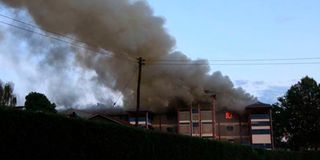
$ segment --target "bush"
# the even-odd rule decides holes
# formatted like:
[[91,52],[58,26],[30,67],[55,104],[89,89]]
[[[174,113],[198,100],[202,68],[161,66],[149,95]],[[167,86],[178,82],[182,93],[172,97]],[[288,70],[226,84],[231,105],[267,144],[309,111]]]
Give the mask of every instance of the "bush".
[[0,110],[0,159],[75,159],[79,160],[88,159],[93,159],[97,160],[101,159],[142,160],[171,160],[169,159],[194,160],[210,159],[219,160],[259,160],[274,159],[289,160],[295,159],[299,160],[308,157],[308,159],[319,159],[319,153],[277,152],[273,151],[255,150],[249,147],[221,142],[172,134],[168,134],[150,131],[111,124],[106,124],[81,120],[70,119],[57,115],[50,115],[42,113],[33,113],[24,111]]

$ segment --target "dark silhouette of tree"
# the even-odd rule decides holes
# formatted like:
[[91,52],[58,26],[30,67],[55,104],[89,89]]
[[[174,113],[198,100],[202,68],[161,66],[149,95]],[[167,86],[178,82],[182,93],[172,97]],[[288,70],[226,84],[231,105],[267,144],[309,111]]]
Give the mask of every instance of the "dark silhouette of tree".
[[273,104],[272,112],[273,122],[272,120],[273,126],[273,132],[274,144],[276,148],[288,148],[287,137],[288,137],[287,133],[288,134],[286,127],[285,128],[287,121],[287,116],[284,111],[284,108],[280,107],[279,108],[279,104],[275,104],[274,106]]
[[[284,96],[279,98],[279,101],[273,109],[273,120],[274,133],[276,144],[280,145],[287,145],[292,149],[297,150],[302,149],[306,150],[311,149],[319,149],[320,145],[320,87],[315,80],[307,76],[301,79],[301,81],[291,87]],[[286,139],[287,141],[282,142],[280,141]]]
[[13,93],[13,84],[11,83],[5,83],[4,85],[0,79],[0,106],[12,107],[16,106],[17,100],[16,96]]
[[41,112],[52,113],[56,113],[55,107],[57,106],[55,104],[50,102],[46,96],[44,94],[35,92],[31,92],[25,97],[26,101],[25,102],[25,106],[26,110],[32,111],[35,112]]

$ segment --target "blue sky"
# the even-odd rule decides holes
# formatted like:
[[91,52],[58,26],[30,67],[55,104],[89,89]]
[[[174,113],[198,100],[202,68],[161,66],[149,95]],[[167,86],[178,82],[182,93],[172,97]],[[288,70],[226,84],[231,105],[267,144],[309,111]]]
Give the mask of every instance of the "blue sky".
[[[197,1],[187,0],[183,1],[157,0],[148,0],[149,4],[154,10],[155,14],[160,16],[166,19],[166,27],[168,31],[176,40],[176,49],[183,52],[194,59],[200,58],[209,59],[244,59],[289,58],[320,57],[320,1],[314,0],[301,1],[299,0],[244,0],[225,1],[219,0],[203,0]],[[314,65],[285,65],[251,66],[211,66],[212,71],[220,70],[224,74],[229,76],[236,86],[240,86],[249,92],[259,97],[261,101],[272,103],[276,101],[276,97],[283,94],[291,85],[295,83],[304,76],[308,75],[320,82],[319,64]],[[310,60],[313,62],[319,62],[320,60]]]
[[[154,11],[155,15],[162,17],[166,20],[165,27],[170,34],[176,41],[176,46],[175,50],[181,51],[192,59],[207,59],[211,60],[220,59],[268,59],[320,57],[320,1],[316,0],[240,0],[226,1],[218,0],[201,0],[197,1],[191,0],[178,1],[166,0],[146,0]],[[241,87],[250,93],[256,96],[263,102],[272,103],[276,102],[276,98],[284,94],[289,87],[303,77],[307,75],[312,77],[320,82],[319,64],[312,65],[263,65],[241,66],[211,65],[211,71],[221,71],[224,75],[228,75],[234,83],[236,87]],[[5,81],[10,81],[15,82],[15,87],[21,99],[30,91],[36,88],[24,85],[28,83],[26,79],[22,78],[18,74],[28,76],[33,75],[35,64],[27,61],[21,61],[17,63],[8,59],[16,59],[12,55],[6,54],[8,46],[13,46],[10,52],[15,51],[19,52],[25,47],[23,43],[19,44],[20,47],[15,48],[17,40],[13,38],[2,41],[0,47],[0,78]],[[0,41],[3,36],[1,33],[12,34],[7,32],[8,26],[0,25]],[[307,61],[310,62],[320,62],[320,59]],[[284,63],[289,62],[297,62],[295,61],[284,61]],[[20,100],[20,105],[24,102]],[[40,88],[40,91],[46,91]]]

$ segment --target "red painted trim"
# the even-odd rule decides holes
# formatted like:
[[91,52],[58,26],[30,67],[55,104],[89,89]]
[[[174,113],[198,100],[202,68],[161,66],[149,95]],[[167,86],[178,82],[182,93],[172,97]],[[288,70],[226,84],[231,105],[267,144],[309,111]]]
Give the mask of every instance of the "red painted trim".
[[180,133],[180,111],[181,110],[177,109],[177,119],[178,117],[177,124],[177,133]]
[[274,149],[274,145],[273,132],[272,118],[272,111],[270,108],[269,113],[270,127],[271,132],[270,130],[271,135],[270,133],[271,141],[272,145],[271,143],[272,149],[273,150]]
[[149,118],[148,113],[147,111],[145,116],[146,118],[146,124],[145,122],[146,126],[146,130],[147,129],[149,128],[148,123],[148,116]]
[[198,118],[199,116],[198,120],[199,124],[199,128],[200,132],[198,133],[200,133],[200,137],[202,137],[202,126],[201,119],[202,121],[201,113],[200,106],[198,103]]
[[192,114],[192,105],[191,103],[190,110],[190,133],[191,137],[193,133],[193,127]]
[[161,132],[162,130],[162,116],[163,115],[159,114],[159,128]]
[[212,137],[215,138],[214,133],[214,117],[213,119],[214,115],[213,111],[214,113],[213,104],[211,109],[212,115]]
[[215,123],[216,125],[215,116],[215,102],[216,104],[215,100],[216,101],[215,97],[212,97],[212,132],[214,133],[212,133],[214,140],[216,138],[215,129]]
[[252,139],[252,134],[251,127],[252,127],[250,115],[252,115],[250,114],[252,113],[248,114],[248,131],[250,136],[250,140],[251,146],[253,144]]
[[218,135],[219,133],[218,138],[220,142],[221,139],[221,129],[220,122],[218,122]]
[[239,129],[240,139],[240,143],[244,142],[243,141],[242,134],[242,128],[241,123],[240,114],[238,118],[239,120]]

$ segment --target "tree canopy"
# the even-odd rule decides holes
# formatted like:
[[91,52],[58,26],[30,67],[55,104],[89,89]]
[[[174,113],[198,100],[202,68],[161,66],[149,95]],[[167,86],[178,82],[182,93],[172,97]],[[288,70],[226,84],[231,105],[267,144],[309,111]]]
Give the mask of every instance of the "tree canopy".
[[55,113],[56,113],[55,107],[57,106],[55,104],[50,102],[46,96],[44,94],[35,92],[31,92],[25,97],[26,101],[25,102],[25,106],[26,110],[38,112]]
[[273,120],[274,134],[276,145],[283,147],[289,147],[294,150],[303,149],[318,149],[320,146],[320,85],[313,79],[307,76],[300,80],[297,84],[293,85],[286,93],[283,97],[280,97],[278,102],[273,109]]
[[12,83],[5,83],[4,85],[0,79],[0,106],[6,106],[13,107],[15,106],[17,102],[17,98],[16,97],[13,93],[14,88]]

